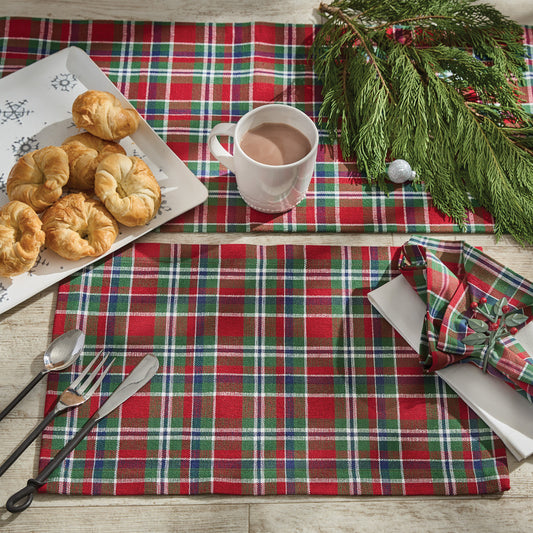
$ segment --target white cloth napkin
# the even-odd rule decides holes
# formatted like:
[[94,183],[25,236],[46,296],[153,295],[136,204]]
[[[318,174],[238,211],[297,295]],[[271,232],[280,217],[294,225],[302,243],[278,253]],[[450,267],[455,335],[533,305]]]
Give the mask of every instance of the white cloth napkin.
[[[522,460],[533,454],[533,404],[496,377],[484,373],[472,364],[454,364],[436,372],[489,426],[497,434],[517,460]],[[418,354],[421,334],[426,311],[424,302],[401,275],[368,294],[369,301],[380,313],[400,334]],[[518,331],[516,337],[528,353],[533,355],[533,321]]]

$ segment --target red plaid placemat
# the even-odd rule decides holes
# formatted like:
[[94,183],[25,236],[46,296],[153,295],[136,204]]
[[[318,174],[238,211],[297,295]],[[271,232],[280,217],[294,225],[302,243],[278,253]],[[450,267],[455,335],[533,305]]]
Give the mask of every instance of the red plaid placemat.
[[[460,228],[435,209],[429,195],[410,186],[389,186],[388,192],[369,185],[355,171],[354,166],[343,163],[336,146],[327,146],[322,130],[315,176],[306,199],[296,208],[283,215],[267,215],[248,208],[238,193],[233,175],[211,157],[206,142],[210,130],[217,122],[235,122],[250,109],[265,103],[279,101],[294,105],[316,120],[321,105],[321,89],[307,58],[309,47],[318,26],[256,23],[221,24],[189,24],[145,22],[75,21],[0,18],[0,76],[6,75],[63,48],[74,45],[84,49],[134,105],[157,132],[208,188],[209,198],[205,204],[177,218],[160,229],[165,232],[238,232],[261,231],[300,232],[459,232]],[[467,232],[494,232],[493,219],[486,211],[479,209],[468,220]],[[529,102],[533,104],[533,62],[530,58],[524,91]],[[533,27],[524,29],[526,42],[533,45]],[[0,95],[0,114],[12,110],[9,102],[2,101]]]
[[53,335],[75,327],[85,330],[88,342],[81,362],[68,373],[49,374],[46,411],[96,351],[105,348],[117,357],[110,374],[91,403],[58,418],[43,432],[40,467],[46,464],[146,352],[155,352],[161,363],[160,370],[143,394],[136,395],[98,425],[48,481],[48,492],[96,494],[327,494],[354,495],[475,494],[499,492],[510,488],[505,450],[501,442],[465,403],[435,375],[423,374],[417,355],[368,302],[365,294],[399,274],[396,265],[398,248],[282,245],[277,246],[136,244],[78,273],[59,287]]

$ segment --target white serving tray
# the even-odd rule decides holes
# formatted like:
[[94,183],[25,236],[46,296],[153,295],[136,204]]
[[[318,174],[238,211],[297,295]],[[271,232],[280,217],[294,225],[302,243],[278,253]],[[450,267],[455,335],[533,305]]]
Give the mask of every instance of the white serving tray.
[[[114,94],[128,107],[132,106],[109,79],[82,49],[70,46],[31,65],[0,79],[0,205],[7,203],[6,182],[11,168],[21,156],[30,151],[50,145],[60,146],[65,138],[81,132],[72,121],[71,105],[77,96],[89,89],[104,90]],[[77,261],[67,261],[50,250],[43,248],[35,265],[29,272],[12,278],[0,277],[0,314],[4,312],[87,265],[102,258],[166,222],[204,202],[207,198],[207,189],[145,121],[141,120],[139,128],[132,136],[122,140],[121,144],[128,154],[140,157],[148,164],[160,185],[162,193],[162,203],[158,213],[150,223],[142,227],[130,228],[120,225],[120,234],[109,252],[97,258],[88,258]]]

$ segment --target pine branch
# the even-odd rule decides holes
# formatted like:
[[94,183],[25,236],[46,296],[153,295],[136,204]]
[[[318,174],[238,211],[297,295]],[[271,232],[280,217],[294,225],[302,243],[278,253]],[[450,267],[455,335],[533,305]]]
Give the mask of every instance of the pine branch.
[[336,17],[353,32],[355,37],[354,44],[357,42],[362,45],[368,57],[371,64],[375,69],[376,73],[389,96],[392,100],[392,96],[388,90],[387,84],[381,72],[375,56],[369,45],[363,35],[359,31],[358,27],[338,8],[324,4],[320,4],[320,9]]
[[533,243],[533,116],[525,111],[519,96],[525,66],[521,27],[490,6],[465,0],[337,0],[328,5],[321,3],[319,9],[326,19],[311,48],[315,71],[323,83],[323,102],[319,113],[333,142],[338,141],[345,159],[355,159],[360,171],[372,182],[383,181],[388,160],[399,158],[408,160],[433,199],[436,206],[464,228],[474,198],[494,216],[497,234],[509,233],[522,243]]

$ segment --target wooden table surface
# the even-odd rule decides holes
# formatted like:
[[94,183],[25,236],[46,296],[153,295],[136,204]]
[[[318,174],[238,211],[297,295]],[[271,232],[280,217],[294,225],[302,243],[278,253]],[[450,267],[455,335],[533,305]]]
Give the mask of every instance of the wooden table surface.
[[[425,531],[440,532],[465,531],[530,531],[533,523],[533,458],[519,463],[510,456],[511,490],[501,495],[481,497],[247,497],[224,496],[112,497],[70,497],[54,495],[38,495],[29,509],[18,515],[11,515],[3,506],[8,497],[26,484],[27,479],[37,474],[38,441],[2,477],[0,487],[0,528],[6,532],[109,531],[259,532],[332,531],[381,532]],[[241,2],[198,0],[187,2],[172,0],[149,2],[138,0],[45,0],[1,0],[0,16],[28,16],[67,19],[117,19],[195,21],[259,21],[312,23],[320,20],[316,12],[319,0],[256,0]],[[0,317],[0,408],[6,405],[42,367],[42,356],[50,341],[56,286],[52,286]],[[206,243],[295,244],[400,245],[410,237],[404,234],[298,235],[274,234],[149,234],[141,240],[155,242]],[[4,460],[42,418],[45,387],[44,379],[0,425],[0,463]],[[470,244],[483,246],[487,253],[529,279],[533,279],[533,247],[520,247],[510,238],[496,239],[487,235],[469,235],[465,238]],[[530,0],[514,1],[499,0],[495,5],[522,24],[533,24],[533,4]],[[451,240],[465,237],[449,235],[434,235]]]

